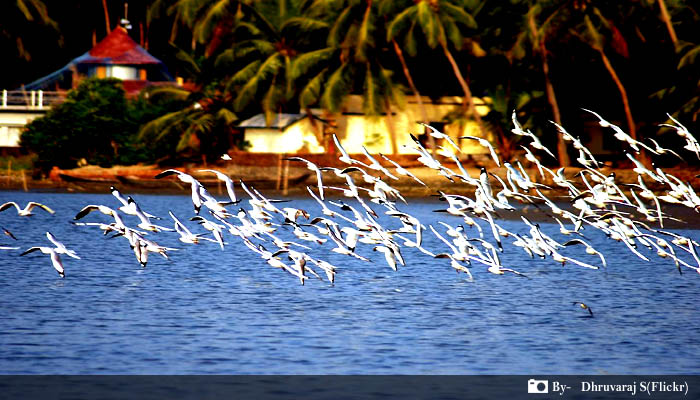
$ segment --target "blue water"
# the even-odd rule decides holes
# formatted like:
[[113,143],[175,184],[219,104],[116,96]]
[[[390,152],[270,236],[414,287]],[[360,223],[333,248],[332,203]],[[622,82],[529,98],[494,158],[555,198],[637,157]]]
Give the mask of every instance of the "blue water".
[[[467,282],[465,274],[455,274],[446,259],[435,259],[404,248],[407,265],[395,273],[369,245],[358,245],[358,252],[372,259],[371,264],[330,252],[330,242],[309,253],[339,267],[335,285],[311,278],[303,287],[294,276],[273,268],[230,235],[224,252],[214,242],[188,246],[178,241],[174,232],[148,235],[159,244],[179,248],[166,260],[152,253],[147,268],[141,268],[124,238],[107,239],[96,227],[74,226],[69,221],[86,204],[118,205],[112,195],[0,192],[0,202],[37,200],[55,209],[55,216],[37,209],[31,218],[20,218],[12,209],[0,213],[0,224],[18,236],[17,242],[2,234],[0,246],[20,246],[21,250],[0,250],[0,374],[549,374],[646,374],[697,373],[700,367],[700,314],[697,306],[700,290],[700,275],[689,270],[680,277],[672,262],[652,256],[650,263],[638,259],[619,244],[587,230],[587,239],[607,255],[608,269],[594,270],[530,258],[504,238],[503,263],[528,275],[531,279],[511,275],[497,276],[486,272],[483,266],[473,265],[474,282]],[[172,227],[166,211],[171,210],[184,221],[194,213],[188,196],[136,195],[135,200],[147,211],[165,218],[157,223]],[[64,256],[65,280],[56,274],[47,255],[35,253],[19,258],[21,251],[34,245],[49,245],[44,233],[48,230],[80,255],[81,261]],[[418,217],[426,225],[442,220],[457,226],[459,219],[431,212],[443,205],[427,201],[411,201],[401,208]],[[596,265],[600,261],[577,248],[567,248],[562,253]],[[293,199],[293,204],[319,215],[315,202],[307,199]],[[445,247],[427,232],[423,246],[436,251]],[[505,229],[526,232],[521,220],[499,222]],[[595,311],[592,319],[572,302],[584,301]],[[109,221],[105,216],[92,212],[84,221]],[[559,239],[558,226],[543,224],[543,229]],[[135,227],[137,218],[125,215],[125,223]],[[290,229],[280,228],[279,236],[292,238]],[[186,222],[193,231],[204,232],[198,225]],[[698,231],[683,231],[698,239]]]

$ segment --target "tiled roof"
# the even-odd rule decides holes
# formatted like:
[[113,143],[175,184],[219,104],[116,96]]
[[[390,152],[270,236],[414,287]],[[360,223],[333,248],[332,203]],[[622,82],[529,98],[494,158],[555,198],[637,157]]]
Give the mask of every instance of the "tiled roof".
[[308,116],[305,114],[275,114],[275,117],[269,126],[266,123],[264,114],[258,114],[253,117],[241,122],[237,127],[250,128],[262,128],[283,129]]
[[79,64],[120,64],[124,65],[145,64],[161,64],[161,61],[152,56],[144,49],[131,39],[126,29],[122,27],[117,27],[79,60]]

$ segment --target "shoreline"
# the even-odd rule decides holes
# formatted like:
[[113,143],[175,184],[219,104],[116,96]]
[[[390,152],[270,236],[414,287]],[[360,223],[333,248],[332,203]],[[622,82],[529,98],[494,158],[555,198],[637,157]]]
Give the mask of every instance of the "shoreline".
[[[154,166],[135,166],[104,168],[89,166],[68,170],[53,169],[47,179],[35,180],[29,177],[0,175],[0,191],[17,191],[59,193],[87,193],[108,194],[111,185],[126,193],[160,195],[189,195],[190,187],[173,177],[156,180],[155,175],[167,168]],[[308,197],[306,186],[313,188],[317,185],[315,175],[305,167],[291,165],[287,168],[291,184],[283,191],[283,181],[279,176],[285,172],[279,167],[224,164],[220,162],[209,166],[190,165],[175,168],[197,177],[215,196],[226,196],[226,186],[211,173],[197,171],[201,169],[215,169],[230,175],[236,184],[236,192],[243,194],[237,180],[241,179],[250,187],[254,187],[266,196],[275,197]],[[404,197],[415,200],[436,198],[437,192],[474,196],[473,187],[461,182],[453,183],[426,167],[406,168],[429,186],[425,187],[402,175],[399,180],[384,179]],[[700,213],[686,207],[666,203],[662,205],[665,212],[683,222],[666,221],[665,228],[691,228],[700,226]],[[533,205],[511,201],[518,210],[513,212],[501,211],[499,216],[504,219],[519,219],[522,214],[535,221],[552,220],[545,204],[540,204],[541,209]],[[637,173],[631,169],[618,168],[605,168],[600,171],[606,175],[615,171],[617,183],[637,183]],[[664,171],[688,183],[698,180],[695,176],[700,173],[700,169],[673,167]],[[554,188],[542,190],[543,194],[552,199],[568,195],[563,189],[556,187],[549,177],[542,182]],[[325,173],[324,186],[345,186],[346,182],[332,173]],[[667,191],[668,187],[647,181],[648,188],[658,194]],[[464,167],[472,177],[478,178],[480,170],[476,166]],[[326,188],[328,198],[342,198],[342,192]],[[488,169],[505,180],[505,167]],[[566,177],[571,179],[577,174],[580,168],[566,168]],[[640,221],[646,222],[646,218],[630,207],[626,207]],[[538,170],[526,168],[526,172],[532,177],[540,178]],[[572,210],[570,202],[554,202],[562,208]],[[491,178],[494,191],[500,190],[500,184]],[[358,175],[355,179],[358,186],[364,183]],[[629,188],[623,186],[625,194],[629,196]],[[452,169],[457,170],[455,165],[446,165]]]
[[[175,178],[154,179],[157,174],[168,168],[151,165],[104,167],[91,166],[62,170],[55,167],[45,179],[33,179],[23,171],[9,176],[0,170],[0,191],[23,190],[33,192],[66,192],[109,193],[109,187],[114,186],[133,193],[174,194],[189,190],[187,186]],[[306,194],[305,186],[317,186],[314,173],[300,163],[291,163],[287,166],[251,165],[218,162],[210,165],[189,164],[179,167],[170,167],[192,175],[213,192],[225,193],[225,186],[211,173],[198,171],[204,169],[215,169],[227,174],[237,183],[241,179],[247,184],[272,195],[284,194],[284,175],[288,177],[286,195]],[[403,196],[408,198],[427,197],[441,191],[452,194],[473,195],[473,187],[458,181],[453,183],[429,168],[422,166],[408,166],[408,170],[429,186],[422,186],[409,177],[401,176],[396,180],[385,178],[385,182],[400,191]],[[672,167],[663,171],[689,184],[699,181],[700,167]],[[546,195],[566,195],[565,191],[555,185],[549,175],[542,179],[536,168],[524,168],[532,180],[552,187],[541,191]],[[637,173],[630,168],[605,168],[599,170],[605,175],[615,172],[617,183],[637,184]],[[324,173],[324,186],[346,186],[346,181],[332,173]],[[649,189],[658,194],[668,191],[668,187],[646,178],[645,183]],[[564,176],[575,181],[580,189],[583,185],[576,176],[582,168],[566,167]],[[487,170],[506,181],[506,168],[493,166]],[[478,166],[464,166],[470,176],[478,179],[480,171]],[[355,184],[366,186],[358,174],[354,174]],[[495,192],[501,186],[494,178],[490,177]],[[444,163],[449,168],[458,172],[456,165]],[[629,187],[621,187],[628,196]],[[380,172],[370,170],[375,176]]]

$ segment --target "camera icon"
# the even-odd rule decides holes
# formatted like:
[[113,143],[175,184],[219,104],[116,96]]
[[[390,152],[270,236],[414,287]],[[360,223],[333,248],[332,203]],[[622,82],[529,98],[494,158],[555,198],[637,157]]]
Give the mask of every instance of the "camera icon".
[[528,382],[528,393],[549,393],[549,384],[548,380],[541,380],[529,379]]

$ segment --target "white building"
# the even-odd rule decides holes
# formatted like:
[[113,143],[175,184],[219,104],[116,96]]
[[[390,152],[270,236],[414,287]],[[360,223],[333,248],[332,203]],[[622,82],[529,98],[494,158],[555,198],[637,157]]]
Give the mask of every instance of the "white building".
[[[332,116],[333,130],[348,153],[362,153],[362,145],[372,153],[392,154],[391,131],[388,124],[393,124],[398,154],[410,154],[415,152],[412,148],[414,144],[409,133],[419,136],[425,133],[425,128],[418,122],[423,120],[419,106],[410,97],[405,110],[394,111],[389,119],[386,115],[371,117],[365,116],[362,112],[362,97],[354,95],[346,97],[343,114]],[[251,144],[249,151],[263,153],[322,153],[328,150],[324,146],[332,146],[332,142],[322,136],[323,126],[314,128],[306,114],[279,114],[270,126],[266,126],[263,113],[241,123],[237,126],[244,130],[244,139]],[[446,133],[460,146],[462,151],[468,154],[484,154],[489,151],[472,140],[464,140],[460,142],[459,137],[465,135],[482,136],[476,122],[470,121],[463,127],[456,123],[448,124],[444,122],[447,115],[462,106],[462,99],[458,97],[445,97],[434,103],[427,97],[423,99],[429,124],[439,130]],[[477,103],[477,110],[483,117],[488,111],[487,106],[479,99],[474,99]],[[314,115],[321,115],[321,110],[314,110]],[[317,123],[325,125],[326,121],[317,119]],[[449,149],[449,144],[437,143]],[[495,137],[488,137],[492,142]]]

